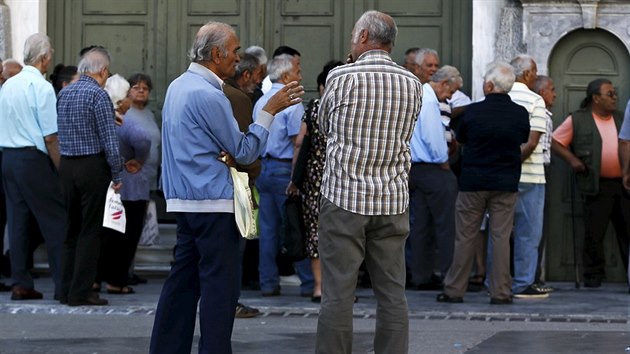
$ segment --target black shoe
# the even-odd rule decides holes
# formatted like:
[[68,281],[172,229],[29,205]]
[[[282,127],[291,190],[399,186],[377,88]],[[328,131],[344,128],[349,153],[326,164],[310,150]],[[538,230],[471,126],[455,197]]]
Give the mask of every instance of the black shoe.
[[602,282],[602,278],[600,277],[585,277],[584,282],[584,287],[589,288],[597,288],[601,287]]
[[512,304],[513,302],[512,298],[510,297],[506,298],[491,298],[490,300],[490,304],[495,305],[505,305]]
[[268,297],[279,296],[281,295],[280,288],[278,287],[270,291],[263,291],[261,295],[264,297]]
[[78,300],[68,300],[67,304],[70,306],[103,306],[108,304],[108,300],[100,298],[97,293],[91,293],[86,299]]
[[548,298],[550,293],[542,291],[538,289],[532,285],[531,285],[526,288],[526,289],[519,293],[513,295],[514,298],[527,299],[537,299]]
[[438,302],[447,303],[463,303],[463,298],[461,297],[451,297],[444,293],[440,293],[436,298],[437,303]]
[[554,291],[554,288],[545,284],[546,283],[540,282],[538,283],[531,284],[533,285],[531,286],[542,292],[545,292],[550,293]]
[[442,290],[444,285],[440,282],[436,282],[432,281],[427,283],[418,284],[411,288],[414,290],[423,291],[429,291]]
[[319,296],[315,296],[315,295],[311,297],[311,301],[314,303],[321,303],[321,295]]
[[135,273],[131,273],[128,277],[127,284],[130,285],[146,284],[148,281],[148,280],[139,276]]

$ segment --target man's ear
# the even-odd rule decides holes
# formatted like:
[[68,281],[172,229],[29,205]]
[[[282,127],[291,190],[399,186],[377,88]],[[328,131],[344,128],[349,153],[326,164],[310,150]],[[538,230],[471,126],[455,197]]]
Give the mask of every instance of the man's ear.
[[219,64],[220,62],[221,56],[221,52],[219,48],[217,47],[213,47],[211,50],[211,61],[216,64]]

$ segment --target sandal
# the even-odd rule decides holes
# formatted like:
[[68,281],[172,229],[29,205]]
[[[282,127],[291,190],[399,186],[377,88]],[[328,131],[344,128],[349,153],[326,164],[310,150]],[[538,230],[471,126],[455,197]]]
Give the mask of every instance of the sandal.
[[135,292],[133,288],[128,286],[119,287],[117,288],[108,286],[107,289],[107,293],[110,294],[118,294],[122,295],[129,294],[134,294]]

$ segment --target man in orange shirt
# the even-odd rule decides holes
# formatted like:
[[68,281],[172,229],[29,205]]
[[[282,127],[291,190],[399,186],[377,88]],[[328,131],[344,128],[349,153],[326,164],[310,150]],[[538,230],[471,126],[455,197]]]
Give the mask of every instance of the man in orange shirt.
[[605,264],[603,241],[609,220],[613,224],[617,237],[623,264],[627,267],[628,257],[630,218],[630,199],[624,191],[622,184],[617,135],[623,119],[623,113],[616,110],[617,96],[611,81],[604,79],[596,79],[589,83],[586,91],[587,95],[580,105],[580,109],[572,113],[553,133],[552,151],[564,159],[576,173],[577,183],[584,196],[584,219],[585,233],[583,257],[584,269],[584,287],[599,287],[605,275]]

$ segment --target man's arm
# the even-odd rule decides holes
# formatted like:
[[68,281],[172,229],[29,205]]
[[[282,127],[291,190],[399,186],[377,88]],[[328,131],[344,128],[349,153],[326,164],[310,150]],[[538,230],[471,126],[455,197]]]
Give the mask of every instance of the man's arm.
[[529,137],[527,142],[526,143],[521,145],[521,161],[525,161],[532,154],[539,142],[542,133],[538,131],[530,131]]
[[44,137],[45,144],[49,155],[55,167],[59,170],[60,158],[58,138],[56,133]]
[[567,162],[576,173],[586,172],[586,167],[584,163],[578,158],[566,147],[561,144],[554,138],[552,138],[551,151],[555,154],[559,156]]
[[619,139],[618,148],[619,159],[621,166],[623,186],[628,191],[630,191],[630,141],[627,140]]

